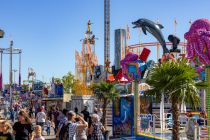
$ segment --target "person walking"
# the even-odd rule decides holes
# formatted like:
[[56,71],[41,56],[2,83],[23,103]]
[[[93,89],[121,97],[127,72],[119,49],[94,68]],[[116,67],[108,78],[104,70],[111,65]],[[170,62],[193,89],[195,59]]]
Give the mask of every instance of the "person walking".
[[44,107],[43,105],[40,109],[40,112],[37,113],[36,120],[37,123],[36,124],[41,126],[42,128],[42,130],[44,130],[44,126],[46,119],[46,115],[44,111]]
[[64,131],[63,133],[64,130],[62,130],[62,127],[68,123],[68,117],[67,119],[68,111],[70,110],[64,109],[63,108],[62,115],[59,117],[61,118],[60,121],[58,125],[58,129],[56,133],[56,140],[60,139],[61,140],[62,140],[63,135]]
[[49,117],[47,117],[46,124],[47,129],[46,129],[48,137],[50,134],[50,129],[52,125],[52,124]]
[[54,129],[54,134],[56,134],[58,127],[59,122],[58,124],[59,109],[56,107],[53,108],[52,117],[52,123],[53,121],[55,126]]
[[18,115],[18,122],[15,122],[14,126],[13,124],[13,132],[15,135],[15,140],[30,140],[31,134],[33,131],[33,126],[31,121],[28,116],[25,112],[21,110]]
[[103,114],[102,108],[98,108],[97,114],[99,117],[100,122],[101,121]]
[[84,119],[87,123],[88,122],[90,118],[90,114],[89,114],[87,106],[84,106],[84,110],[80,112],[84,115]]
[[15,112],[13,106],[10,111],[10,118],[12,121],[13,124],[15,121]]
[[7,119],[8,109],[6,106],[4,109],[4,118]]
[[93,114],[92,117],[92,125],[90,126],[89,133],[90,134],[92,139],[95,140],[104,140],[103,132],[105,132],[105,129],[101,122],[100,123],[99,116],[97,114]]

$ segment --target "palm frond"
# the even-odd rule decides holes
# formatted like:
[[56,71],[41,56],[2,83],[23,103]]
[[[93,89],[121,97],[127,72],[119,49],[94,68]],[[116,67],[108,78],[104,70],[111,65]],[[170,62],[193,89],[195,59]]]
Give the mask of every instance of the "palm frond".
[[197,75],[195,69],[190,66],[187,62],[189,62],[185,59],[181,59],[183,60],[175,61],[168,61],[161,63],[163,64],[158,65],[151,70],[150,74],[146,80],[146,83],[153,87],[151,90],[146,92],[146,94],[155,95],[156,95],[157,99],[159,96],[160,98],[162,93],[163,93],[171,99],[176,99],[179,103],[182,102],[184,97],[185,97],[185,102],[191,104],[195,107],[199,105],[199,97],[197,93],[197,89],[198,85],[201,86],[205,86],[205,84],[203,83],[195,83],[194,79]]

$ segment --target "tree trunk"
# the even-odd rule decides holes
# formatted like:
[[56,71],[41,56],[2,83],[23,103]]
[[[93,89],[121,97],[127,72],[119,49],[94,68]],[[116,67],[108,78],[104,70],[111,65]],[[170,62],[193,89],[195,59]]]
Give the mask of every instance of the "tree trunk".
[[102,123],[106,130],[106,109],[108,101],[105,97],[104,99],[103,106],[103,110]]
[[172,140],[179,140],[180,139],[179,136],[180,138],[179,133],[180,124],[179,119],[179,111],[177,99],[172,99],[172,108],[173,122],[173,128],[172,132],[173,136],[172,135]]

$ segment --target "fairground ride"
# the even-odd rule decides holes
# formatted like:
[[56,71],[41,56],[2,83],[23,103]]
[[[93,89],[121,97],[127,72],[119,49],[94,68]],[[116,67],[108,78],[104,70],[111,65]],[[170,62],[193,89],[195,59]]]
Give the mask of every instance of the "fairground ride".
[[[139,55],[143,49],[143,48],[156,47],[157,51],[156,49],[156,56],[157,60],[156,58],[157,61],[161,58],[160,53],[161,46],[159,42],[151,42],[147,43],[143,43],[131,45],[127,46],[126,51],[126,53],[131,52],[135,53]],[[178,46],[179,47],[181,51],[179,52],[170,52],[176,57],[180,56],[184,56],[186,53],[186,45],[188,45],[184,42],[180,42]],[[173,44],[170,42],[166,42],[167,47],[168,46],[172,46]]]
[[[79,80],[84,87],[88,87],[93,81],[94,77],[94,69],[96,65],[97,67],[98,62],[97,57],[95,54],[95,39],[96,39],[94,34],[92,33],[91,28],[91,24],[92,24],[89,19],[87,26],[88,25],[87,31],[85,33],[85,38],[81,40],[82,42],[82,49],[81,53],[77,51],[75,51],[75,69],[76,79]],[[83,90],[83,94],[87,94],[87,90],[85,90],[84,92]]]

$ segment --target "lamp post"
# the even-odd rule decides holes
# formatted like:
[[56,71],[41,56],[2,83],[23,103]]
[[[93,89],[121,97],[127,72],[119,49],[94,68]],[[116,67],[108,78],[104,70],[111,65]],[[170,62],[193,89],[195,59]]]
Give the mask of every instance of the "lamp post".
[[[3,54],[9,54],[10,58],[9,71],[9,82],[10,88],[9,86],[10,90],[10,104],[12,107],[12,83],[13,85],[12,81],[13,83],[12,78],[13,80],[12,73],[12,55],[15,54],[19,54],[19,86],[21,86],[21,56],[22,50],[20,49],[13,48],[13,40],[11,40],[10,43],[10,47],[8,48],[0,48],[0,92],[2,89],[2,84],[3,86],[2,77],[2,58]],[[3,38],[4,36],[4,31],[0,29],[0,38]],[[15,76],[15,72],[16,72],[15,70],[14,74]],[[15,82],[15,79],[14,80]]]
[[[10,88],[9,86],[10,90],[10,106],[12,106],[13,98],[12,100],[13,92],[13,87],[12,89],[13,81],[13,76],[12,63],[13,55],[15,54],[19,54],[19,83],[22,83],[20,82],[21,78],[20,80],[21,72],[20,74],[21,68],[21,55],[22,51],[21,49],[13,48],[13,42],[11,39],[10,43],[10,47],[8,48],[0,48],[1,58],[2,56],[2,54],[9,54],[10,58],[9,56],[10,60],[9,65],[9,82]],[[2,63],[1,63],[0,67],[1,66],[0,70],[1,68],[2,70]],[[2,79],[1,82],[2,84]],[[1,61],[2,62],[2,58]]]
[[[2,89],[2,83],[3,85],[2,78],[2,56],[3,52],[4,51],[0,50],[0,92]],[[0,38],[3,38],[4,36],[4,31],[0,29]]]
[[9,52],[10,58],[10,71],[9,69],[10,72],[9,77],[10,91],[10,107],[12,107],[12,100],[13,102],[12,95],[12,91],[13,93],[12,86],[12,56],[13,50],[12,45],[13,47],[13,42],[11,39],[10,44]]

